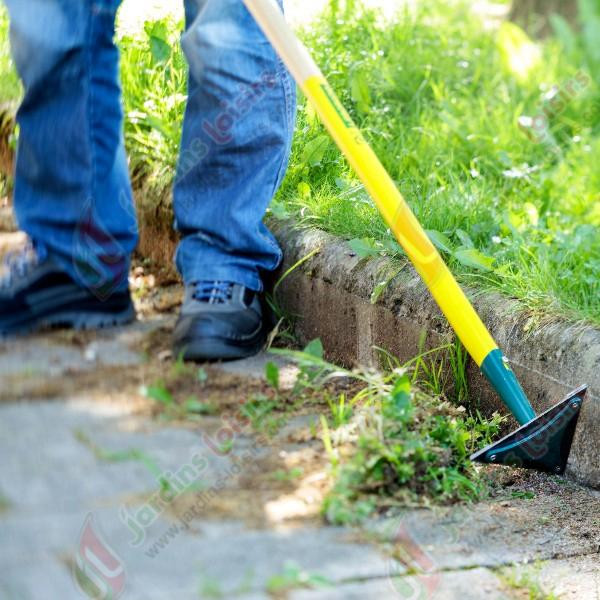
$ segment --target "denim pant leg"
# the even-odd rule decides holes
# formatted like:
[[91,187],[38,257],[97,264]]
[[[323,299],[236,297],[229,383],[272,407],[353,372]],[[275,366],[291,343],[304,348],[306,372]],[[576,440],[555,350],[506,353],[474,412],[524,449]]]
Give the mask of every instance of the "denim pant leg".
[[265,212],[285,173],[292,139],[296,107],[295,86],[289,74],[243,4],[242,0],[185,0],[187,29],[182,38],[182,45],[189,64],[189,91],[182,138],[181,154],[174,189],[176,227],[183,237],[177,252],[176,263],[186,282],[201,280],[224,280],[242,284],[256,291],[263,289],[259,271],[276,269],[283,255],[275,239],[262,222]]
[[20,131],[17,155],[14,200],[19,227],[30,235],[42,254],[49,252],[81,283],[101,296],[126,288],[130,253],[137,242],[137,231],[122,132],[122,116],[118,78],[118,52],[113,42],[115,16],[120,0],[6,0],[11,22],[11,43],[15,63],[24,85],[25,95],[17,115]]

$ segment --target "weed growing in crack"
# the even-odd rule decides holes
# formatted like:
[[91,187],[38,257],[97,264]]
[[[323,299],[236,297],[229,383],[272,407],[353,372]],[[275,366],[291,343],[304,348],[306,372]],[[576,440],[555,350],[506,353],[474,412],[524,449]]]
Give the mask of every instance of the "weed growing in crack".
[[203,402],[195,395],[188,395],[182,400],[177,400],[172,389],[180,380],[185,379],[193,381],[198,388],[202,389],[208,381],[208,375],[205,369],[183,361],[183,357],[181,354],[172,365],[166,381],[162,379],[158,379],[148,386],[142,386],[141,391],[142,395],[156,402],[161,408],[161,417],[168,420],[183,420],[188,419],[192,420],[199,419],[203,416],[216,414],[217,408],[213,403]]
[[11,505],[10,501],[6,498],[4,496],[0,495],[0,513],[8,511],[10,509]]
[[559,600],[559,596],[552,592],[545,591],[540,582],[540,577],[541,565],[538,564],[532,568],[527,568],[523,570],[518,570],[517,567],[501,569],[498,574],[502,582],[508,587],[523,593],[525,598],[529,600]]
[[277,293],[281,285],[293,272],[320,252],[320,248],[316,248],[296,262],[281,275],[274,285],[272,291],[266,293],[265,300],[272,312],[274,318],[277,322],[273,330],[270,334],[267,344],[267,348],[270,349],[277,338],[279,338],[286,344],[295,344],[296,340],[293,334],[295,316],[286,311],[278,298]]
[[324,504],[323,511],[328,520],[336,524],[353,523],[363,519],[375,511],[404,505],[425,505],[437,502],[473,501],[486,496],[488,491],[487,483],[469,459],[471,453],[492,441],[499,431],[504,418],[498,415],[486,420],[478,413],[471,415],[462,407],[420,390],[415,383],[415,373],[423,357],[418,357],[408,366],[395,366],[392,371],[382,372],[369,369],[345,369],[327,362],[323,357],[322,343],[315,341],[302,351],[273,351],[293,359],[300,369],[295,391],[322,390],[327,383],[342,378],[360,383],[361,387],[351,397],[341,394],[336,402],[326,401],[329,411],[321,416],[321,433],[324,446],[330,461],[334,485]]
[[293,562],[287,562],[282,573],[274,575],[267,580],[267,591],[271,594],[276,594],[280,595],[293,589],[304,588],[312,589],[317,588],[332,587],[333,583],[327,578],[321,575],[310,573],[302,569]]
[[171,487],[167,480],[162,476],[162,472],[155,460],[144,452],[136,448],[129,448],[122,450],[110,450],[102,447],[95,442],[81,429],[77,429],[72,432],[76,440],[91,451],[98,461],[115,463],[116,462],[138,461],[142,463],[147,469],[159,482],[162,489],[169,490]]
[[275,399],[270,399],[260,394],[256,394],[242,405],[240,409],[241,415],[249,419],[252,427],[255,431],[265,434],[270,437],[276,434],[277,432],[285,422],[285,415],[275,411],[281,406],[279,401]]
[[426,331],[423,331],[419,342],[419,354],[411,360],[403,364],[394,356],[382,348],[376,347],[383,365],[389,371],[396,369],[411,368],[411,382],[416,385],[422,390],[432,395],[448,397],[455,405],[465,405],[470,403],[469,388],[467,377],[467,369],[469,358],[467,351],[457,338],[453,341],[425,351]]
[[297,480],[303,476],[304,470],[300,467],[294,467],[288,470],[279,469],[275,471],[271,474],[271,478],[279,482],[292,482]]

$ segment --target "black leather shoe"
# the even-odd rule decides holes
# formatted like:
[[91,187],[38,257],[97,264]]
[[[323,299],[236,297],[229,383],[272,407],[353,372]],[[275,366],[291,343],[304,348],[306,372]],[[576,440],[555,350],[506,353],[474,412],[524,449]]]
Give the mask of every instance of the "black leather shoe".
[[228,282],[210,281],[212,282],[195,282],[187,286],[183,305],[174,333],[174,350],[177,357],[182,355],[184,360],[203,361],[237,359],[255,355],[264,347],[266,336],[259,294],[241,285]]
[[94,329],[125,324],[135,319],[135,312],[128,291],[112,293],[109,297],[101,299],[90,290],[81,286],[51,258],[41,260],[32,244],[28,245],[5,256],[0,267],[0,339],[51,327],[66,327],[78,329]]

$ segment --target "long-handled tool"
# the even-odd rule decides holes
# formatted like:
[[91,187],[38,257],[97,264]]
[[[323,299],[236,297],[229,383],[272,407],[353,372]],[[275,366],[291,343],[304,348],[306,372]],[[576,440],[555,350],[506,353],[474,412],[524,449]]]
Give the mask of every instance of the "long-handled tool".
[[514,465],[562,474],[565,470],[581,406],[587,387],[583,386],[575,390],[552,408],[537,416],[506,359],[407,204],[393,181],[360,132],[306,49],[291,30],[274,0],[243,0],[245,4],[319,115],[335,141],[363,182],[385,220],[410,259],[465,347],[505,404],[521,425],[519,429],[499,441],[472,455],[471,459],[481,462]]

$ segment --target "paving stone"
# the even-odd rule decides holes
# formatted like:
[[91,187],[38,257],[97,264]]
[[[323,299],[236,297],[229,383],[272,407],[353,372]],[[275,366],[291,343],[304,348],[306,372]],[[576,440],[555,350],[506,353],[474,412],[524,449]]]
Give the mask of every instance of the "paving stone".
[[143,322],[139,321],[127,327],[99,331],[90,342],[81,346],[76,346],[65,341],[63,332],[39,334],[15,340],[0,342],[0,382],[2,377],[23,375],[29,377],[56,377],[68,372],[87,371],[103,366],[134,366],[140,364],[144,359],[141,353],[131,349],[150,331],[161,326],[161,320]]
[[199,581],[203,580],[215,583],[226,597],[239,592],[248,586],[254,591],[264,591],[270,579],[285,572],[286,566],[293,564],[310,574],[322,576],[333,582],[338,582],[356,577],[385,577],[393,567],[391,561],[369,546],[351,541],[346,531],[334,528],[270,531],[234,530],[229,532],[214,530],[210,535],[194,535],[187,531],[182,533],[153,559],[147,555],[147,544],[144,552],[129,552],[126,561],[130,573],[144,573],[144,585],[160,585],[160,581],[187,577],[186,573],[195,573]]
[[56,560],[49,557],[41,561],[31,561],[28,565],[24,564],[5,570],[0,566],[0,597],[4,600],[47,600],[51,599],[80,600],[85,597],[77,588],[66,566]]
[[36,513],[20,513],[16,510],[0,515],[0,570],[5,570],[25,564],[34,564],[60,555],[76,547],[87,513],[82,511],[64,512],[53,512],[49,506],[47,511]]
[[289,596],[289,600],[395,600],[411,598],[425,598],[429,600],[507,600],[511,597],[503,587],[500,581],[490,570],[481,568],[463,571],[436,573],[420,576],[392,576],[379,580],[345,584],[332,588],[293,591]]
[[[111,425],[118,428],[118,417],[101,417],[79,410],[68,404],[58,404],[25,403],[0,406],[0,451],[3,456],[18,457],[18,460],[7,460],[2,466],[1,493],[12,503],[18,503],[21,508],[33,510],[42,507],[64,510],[82,506],[92,507],[103,499],[145,492],[157,487],[156,478],[141,461],[108,462],[97,459],[91,450],[75,438],[77,431],[93,438],[93,429]],[[123,450],[136,447],[129,441],[138,443],[138,438],[129,439],[124,434],[120,445],[106,450]],[[175,462],[181,458],[174,452]],[[178,466],[176,462],[163,467]]]
[[[346,531],[334,528],[269,531],[249,531],[238,523],[209,524],[195,523],[193,530],[185,530],[169,538],[169,543],[151,557],[148,550],[174,523],[163,518],[148,530],[148,542],[140,547],[131,547],[131,534],[111,509],[95,513],[94,526],[104,543],[121,562],[127,574],[128,589],[135,594],[126,597],[142,597],[152,590],[158,598],[185,598],[209,583],[227,597],[265,591],[271,577],[283,574],[288,565],[293,564],[310,574],[322,576],[335,583],[354,578],[384,577],[401,569],[374,549],[350,540]],[[45,515],[38,518],[11,519],[2,523],[3,534],[2,547],[12,547],[11,552],[0,550],[0,561],[4,569],[21,573],[25,566],[42,562],[50,555],[74,559],[85,516],[84,514],[58,516]],[[164,590],[162,597],[158,590]]]
[[236,361],[232,361],[219,364],[217,367],[225,372],[237,375],[249,377],[256,379],[264,379],[266,366],[270,361],[279,367],[279,381],[281,389],[290,389],[293,385],[296,379],[298,372],[298,368],[287,359],[267,352],[263,352],[253,357]]
[[[202,487],[209,487],[222,477],[234,478],[236,470],[234,458],[254,460],[268,452],[265,448],[255,451],[250,438],[236,438],[231,454],[224,456],[216,454],[198,432],[172,427],[159,428],[147,420],[128,416],[127,411],[87,402],[55,403],[36,403],[0,405],[0,455],[18,458],[4,461],[1,468],[0,493],[11,504],[18,504],[21,510],[34,510],[41,508],[62,511],[84,507],[90,510],[107,503],[119,503],[129,496],[148,497],[160,488],[160,477],[182,472],[189,479],[193,457],[200,457],[207,462],[196,482]],[[113,454],[114,460],[104,460],[97,458],[88,443],[94,444],[99,451]],[[127,459],[127,452],[138,452],[141,459]],[[75,436],[84,436],[84,443]]]
[[[500,502],[426,510],[408,510],[397,517],[371,523],[368,527],[383,540],[393,544],[419,569],[458,569],[479,566],[493,567],[520,562],[572,556],[596,552],[600,544],[600,530],[590,526],[587,537],[582,538],[581,531],[572,524],[592,523],[595,515],[600,518],[600,504],[589,494],[587,504],[573,501],[567,507],[558,499],[551,496],[511,502]],[[569,523],[558,518],[562,509],[569,512]]]
[[[481,566],[503,566],[514,561],[589,552],[598,547],[597,531],[581,538],[551,519],[560,507],[559,500],[488,504],[431,511],[412,510],[369,527],[412,567],[427,574],[407,577],[406,568],[357,536],[357,532],[333,527],[274,527],[263,530],[250,529],[240,520],[207,520],[204,504],[201,518],[186,525],[177,519],[170,499],[158,504],[160,475],[172,477],[199,455],[207,461],[201,475],[202,484],[235,488],[237,473],[232,471],[242,457],[262,458],[271,451],[265,447],[256,452],[250,436],[236,436],[232,452],[222,457],[215,449],[214,439],[223,421],[209,416],[192,429],[136,416],[129,404],[80,397],[44,402],[0,403],[0,497],[9,504],[0,513],[0,599],[38,600],[82,598],[68,566],[74,561],[90,514],[93,533],[126,572],[127,588],[123,598],[150,600],[202,598],[217,590],[226,598],[264,600],[269,581],[293,565],[305,573],[330,579],[334,588],[294,591],[291,598],[396,598],[424,590],[433,598],[504,598],[495,575]],[[41,338],[31,338],[18,343],[14,360],[6,347],[0,347],[0,379],[13,376],[40,359],[42,377],[63,377],[66,369],[89,369],[100,363],[128,360],[129,347],[147,330],[135,327],[119,332],[115,338],[101,336],[93,350],[57,344],[38,344]],[[585,563],[555,562],[546,568],[548,580],[562,585],[567,593],[594,592],[593,557]],[[263,377],[265,363],[274,357],[263,355],[250,361],[226,364],[220,368],[246,376]],[[594,505],[573,494],[574,502],[566,507],[581,521],[591,521],[599,499],[592,497]],[[144,514],[148,520],[142,536],[136,535],[126,519]],[[283,436],[309,424],[310,416],[294,419],[279,435]],[[543,527],[531,526],[542,518],[549,520]],[[136,460],[125,454],[133,449],[139,453]],[[200,491],[195,502],[206,502]],[[133,352],[131,361],[142,360]]]

